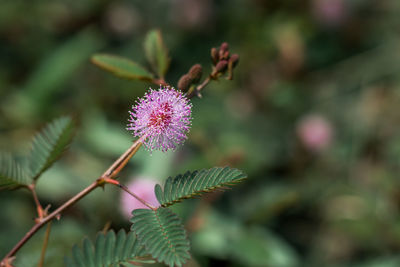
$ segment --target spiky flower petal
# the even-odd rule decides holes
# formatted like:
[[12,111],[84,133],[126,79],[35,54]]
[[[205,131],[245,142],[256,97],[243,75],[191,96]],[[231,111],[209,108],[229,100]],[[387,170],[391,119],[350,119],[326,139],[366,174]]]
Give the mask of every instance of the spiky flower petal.
[[192,105],[189,101],[181,92],[169,87],[163,87],[161,85],[159,90],[150,89],[143,98],[139,99],[129,112],[130,116],[127,130],[132,130],[134,136],[145,138],[144,144],[148,150],[161,150],[165,152],[170,149],[175,149],[177,145],[183,143],[187,137],[186,135],[190,128],[191,120],[191,109]]

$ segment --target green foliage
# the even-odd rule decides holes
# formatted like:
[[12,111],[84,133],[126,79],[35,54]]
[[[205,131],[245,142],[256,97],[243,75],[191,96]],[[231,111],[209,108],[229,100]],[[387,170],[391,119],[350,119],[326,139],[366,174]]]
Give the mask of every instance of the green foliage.
[[85,29],[68,39],[65,43],[48,53],[38,65],[34,67],[34,70],[28,79],[24,87],[24,90],[31,101],[36,101],[43,104],[50,104],[49,100],[53,100],[54,95],[74,73],[79,72],[79,67],[88,60],[86,59],[102,46],[102,42],[97,34],[93,30]]
[[95,54],[91,59],[92,63],[101,68],[112,73],[117,76],[121,78],[147,81],[151,81],[153,79],[153,75],[144,68],[135,62],[128,59],[116,56],[104,54]]
[[139,240],[149,253],[160,262],[164,262],[170,266],[182,266],[190,256],[188,252],[190,248],[185,229],[177,215],[167,208],[160,208],[156,210],[140,209],[135,210],[132,212],[133,216],[131,219],[132,225],[131,230],[135,232]]
[[31,153],[29,158],[30,162],[30,166],[32,175],[32,179],[36,179],[54,163],[61,155],[67,146],[71,142],[73,135],[73,123],[71,117],[62,117],[55,120],[51,123],[47,125],[44,129],[35,136],[32,143],[32,148]]
[[144,48],[147,58],[153,69],[159,76],[163,78],[167,71],[169,66],[170,60],[167,49],[164,44],[160,30],[151,30],[147,35],[144,42]]
[[118,266],[136,266],[135,263],[144,262],[154,262],[152,261],[143,261],[141,257],[145,256],[146,253],[143,246],[140,245],[133,232],[126,233],[122,228],[116,236],[113,230],[109,231],[106,235],[103,233],[99,233],[94,244],[92,244],[90,240],[86,238],[84,239],[82,249],[75,245],[72,250],[72,257],[65,257],[65,265],[68,267],[95,267]]
[[182,199],[192,198],[203,193],[209,192],[229,186],[233,185],[246,178],[246,175],[240,170],[228,167],[223,168],[221,167],[215,167],[211,169],[191,172],[187,172],[183,175],[179,175],[174,178],[170,177],[166,180],[163,191],[160,185],[156,185],[155,192],[157,198],[159,202],[163,207],[167,207],[175,203],[184,200]]
[[0,189],[14,189],[22,186],[31,184],[32,180],[29,171],[19,163],[13,159],[11,155],[0,151]]

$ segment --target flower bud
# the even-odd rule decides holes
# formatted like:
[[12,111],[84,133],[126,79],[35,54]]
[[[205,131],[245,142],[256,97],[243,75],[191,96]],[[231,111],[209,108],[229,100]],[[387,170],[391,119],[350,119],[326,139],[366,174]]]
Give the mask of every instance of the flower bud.
[[225,51],[225,52],[222,57],[221,59],[226,59],[226,61],[229,57],[229,53],[230,55],[229,51]]
[[223,51],[224,52],[229,50],[229,46],[227,42],[223,42],[220,47],[220,51]]
[[179,79],[177,87],[179,87],[177,88],[183,92],[187,92],[188,91],[190,87],[193,82],[193,80],[189,74],[185,74]]
[[217,73],[222,73],[226,71],[228,65],[228,61],[224,60],[222,60],[216,65],[215,69]]
[[229,47],[228,43],[225,42],[221,44],[219,51],[219,57],[220,61],[222,59],[227,59],[226,55],[227,56],[229,56]]
[[202,74],[202,66],[200,64],[196,64],[192,66],[189,71],[188,74],[192,80],[192,83],[198,83],[200,81]]
[[216,48],[212,48],[211,51],[211,58],[214,66],[215,65],[216,65],[219,60],[219,56],[218,55],[219,53],[217,49]]
[[236,67],[237,63],[238,65],[239,60],[239,56],[238,54],[235,54],[231,55],[231,56],[229,60],[229,63],[232,64],[233,68]]
[[232,80],[233,78],[233,70],[236,65],[237,65],[239,58],[238,54],[233,54],[230,58],[228,64],[228,74],[227,78],[228,80]]

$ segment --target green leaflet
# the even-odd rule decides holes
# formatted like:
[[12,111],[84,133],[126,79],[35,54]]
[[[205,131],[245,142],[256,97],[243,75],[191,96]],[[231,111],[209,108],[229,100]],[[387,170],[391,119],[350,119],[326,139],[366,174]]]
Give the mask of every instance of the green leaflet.
[[146,81],[150,81],[153,79],[153,75],[144,68],[135,62],[125,58],[117,56],[104,54],[97,54],[91,57],[92,63],[101,68],[112,73],[120,78],[141,80]]
[[36,179],[45,171],[59,158],[66,148],[71,141],[73,136],[73,130],[74,126],[71,117],[62,117],[55,120],[44,128],[40,132],[36,134],[32,142],[32,148],[31,153],[29,159],[30,167],[32,175],[32,179]]
[[13,159],[11,155],[0,151],[0,189],[14,189],[22,186],[31,184],[33,181],[31,178],[29,171]]
[[170,266],[182,266],[190,256],[188,252],[190,248],[185,229],[177,215],[167,208],[158,208],[157,210],[141,209],[134,210],[132,213],[133,217],[131,219],[132,224],[131,229],[136,235],[141,244],[145,246],[146,250],[156,259],[160,262],[163,262]]
[[160,204],[164,207],[168,207],[175,203],[184,200],[182,199],[192,198],[203,193],[210,192],[218,189],[222,189],[227,186],[231,186],[241,181],[247,177],[245,173],[237,169],[226,167],[225,168],[219,167],[215,167],[211,169],[191,172],[187,172],[183,175],[179,175],[174,178],[170,177],[166,180],[163,191],[160,185],[156,185],[155,192],[157,198]]
[[144,247],[139,244],[134,233],[129,231],[128,235],[122,228],[117,234],[112,230],[107,233],[108,234],[99,233],[97,237],[94,246],[89,239],[85,238],[83,242],[82,248],[80,248],[76,245],[72,248],[72,257],[66,257],[64,262],[67,267],[97,267],[120,266],[137,266],[133,263],[139,263],[144,261],[140,258],[146,255]]
[[167,49],[164,44],[160,30],[151,30],[147,35],[143,44],[147,59],[151,65],[153,69],[159,76],[159,77],[164,78],[169,66],[170,60]]

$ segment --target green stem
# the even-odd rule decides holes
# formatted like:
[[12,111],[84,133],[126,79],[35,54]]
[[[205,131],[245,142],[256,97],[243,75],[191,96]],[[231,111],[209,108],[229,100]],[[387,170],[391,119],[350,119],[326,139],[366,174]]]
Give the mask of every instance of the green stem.
[[46,232],[45,235],[42,249],[41,254],[40,260],[38,266],[39,267],[43,267],[44,265],[45,255],[47,247],[50,234],[51,229],[52,221],[50,221],[47,226]]

